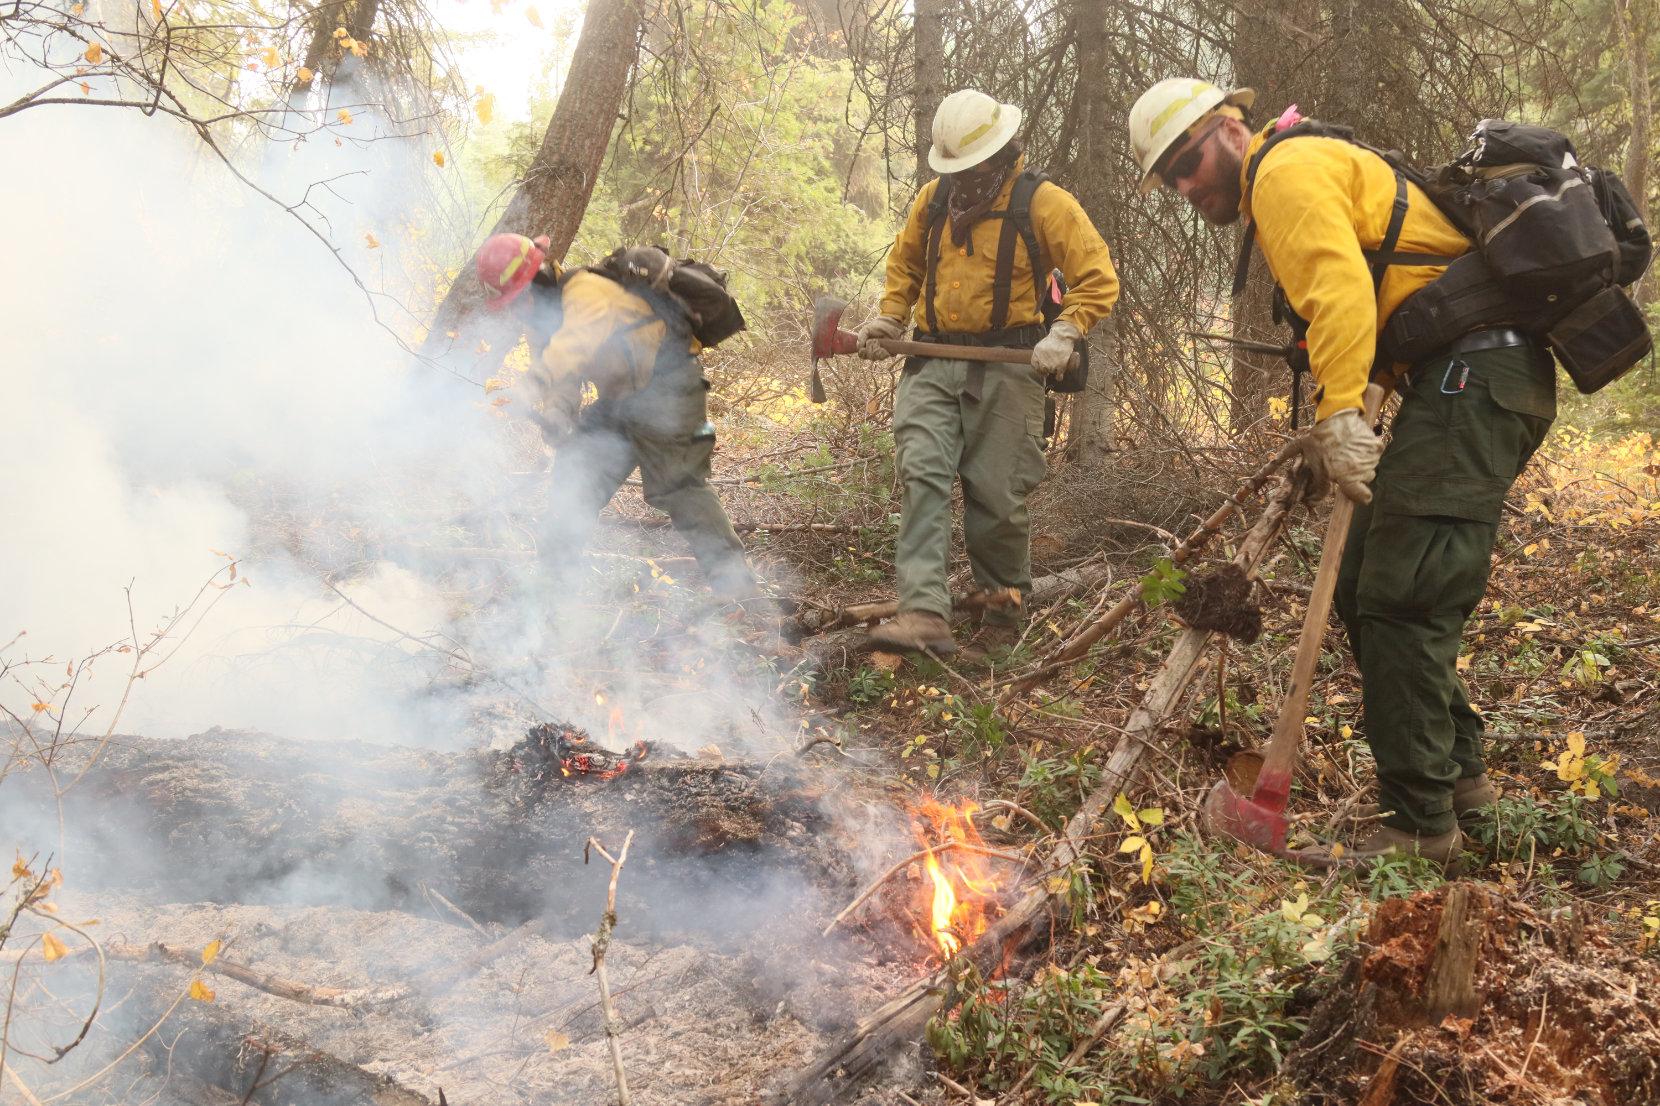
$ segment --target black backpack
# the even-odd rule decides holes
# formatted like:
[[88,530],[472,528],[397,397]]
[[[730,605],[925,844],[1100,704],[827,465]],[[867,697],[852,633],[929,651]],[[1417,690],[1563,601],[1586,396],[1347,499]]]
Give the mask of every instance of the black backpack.
[[[989,329],[994,332],[1005,329],[1011,295],[1014,241],[1017,235],[1025,245],[1033,277],[1033,292],[1045,325],[1051,325],[1060,313],[1067,285],[1059,269],[1045,270],[1040,262],[1040,250],[1031,216],[1031,201],[1039,187],[1051,179],[1041,170],[1027,169],[1015,181],[1006,210],[988,212],[986,217],[1001,217],[1002,226],[993,278],[993,306]],[[949,208],[952,176],[942,175],[926,210],[926,274],[923,294],[925,319],[931,333],[940,333],[934,306],[938,256]],[[1079,360],[1077,366],[1045,381],[1046,390],[1061,393],[1082,393],[1088,381],[1088,340],[1078,341]]]
[[662,247],[619,247],[589,269],[636,291],[655,293],[647,299],[656,304],[662,296],[684,315],[692,333],[704,347],[712,347],[748,327],[736,300],[727,289],[725,273],[705,263],[689,259],[673,260]]
[[[1546,128],[1486,119],[1475,130],[1469,148],[1455,160],[1425,172],[1407,162],[1398,152],[1377,149],[1355,139],[1352,130],[1309,120],[1268,137],[1246,168],[1247,190],[1266,152],[1279,142],[1306,134],[1340,138],[1380,156],[1396,174],[1397,194],[1387,234],[1377,250],[1365,251],[1377,286],[1389,265],[1447,265],[1442,275],[1407,298],[1385,323],[1379,341],[1379,360],[1415,363],[1472,330],[1507,324],[1545,338],[1581,393],[1595,392],[1623,374],[1652,350],[1652,341],[1639,310],[1622,288],[1640,278],[1653,252],[1648,232],[1616,173],[1579,165],[1569,138]],[[1456,259],[1395,250],[1406,209],[1408,180],[1417,185],[1475,248]],[[1241,291],[1252,236],[1248,230],[1234,291]]]

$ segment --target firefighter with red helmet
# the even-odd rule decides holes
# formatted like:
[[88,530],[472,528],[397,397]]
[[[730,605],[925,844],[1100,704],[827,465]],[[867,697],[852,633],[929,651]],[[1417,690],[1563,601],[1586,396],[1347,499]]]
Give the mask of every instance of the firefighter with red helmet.
[[[528,330],[534,357],[527,380],[532,416],[555,451],[552,547],[572,554],[583,548],[600,511],[637,468],[647,504],[665,512],[688,543],[716,596],[722,600],[766,604],[737,535],[709,482],[715,434],[707,415],[707,389],[698,352],[743,327],[742,315],[724,286],[724,274],[692,261],[677,262],[655,246],[618,250],[594,267],[564,270],[548,257],[549,239],[498,233],[478,251],[476,266],[490,309],[516,311]],[[581,410],[583,383],[595,385],[597,400]]]

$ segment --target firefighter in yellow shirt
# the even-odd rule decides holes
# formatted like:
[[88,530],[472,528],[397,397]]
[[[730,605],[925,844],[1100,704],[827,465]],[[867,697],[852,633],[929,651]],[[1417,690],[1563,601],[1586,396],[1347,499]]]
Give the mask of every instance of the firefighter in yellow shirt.
[[[620,250],[590,269],[564,271],[544,257],[546,240],[505,233],[493,237],[479,252],[477,267],[492,309],[517,311],[539,356],[527,378],[531,415],[556,446],[550,555],[567,560],[582,550],[598,514],[638,467],[646,503],[665,512],[688,543],[716,597],[770,615],[772,608],[746,562],[742,544],[709,482],[716,432],[707,417],[707,384],[698,356],[704,335],[711,344],[743,326],[742,317],[714,271],[693,262],[676,263],[655,246]],[[579,414],[584,381],[594,384],[598,398]],[[693,303],[675,289],[689,284],[709,297]]]
[[[913,357],[906,365],[895,400],[894,431],[903,507],[896,553],[900,614],[870,634],[876,646],[954,654],[947,573],[951,528],[950,498],[956,479],[963,483],[965,545],[978,588],[1029,590],[1031,582],[1027,496],[1045,474],[1044,443],[1045,378],[1062,372],[1092,326],[1111,310],[1120,289],[1106,245],[1074,197],[1025,165],[1019,138],[1021,111],[975,90],[961,90],[942,101],[933,123],[930,165],[943,176],[922,187],[889,254],[880,313],[860,330],[861,356],[874,360],[888,357],[876,340],[900,337],[914,318],[916,341],[1031,348],[1032,365]],[[1018,620],[1008,612],[988,612],[971,647],[979,657],[1015,642]],[[1046,324],[1041,304],[1055,268],[1067,285],[1057,318]]]
[[[1471,245],[1424,194],[1378,154],[1297,115],[1295,106],[1258,131],[1245,121],[1255,93],[1173,78],[1145,92],[1130,113],[1131,145],[1144,173],[1143,192],[1162,184],[1177,191],[1214,225],[1246,218],[1295,317],[1305,324],[1310,367],[1318,388],[1317,422],[1303,444],[1310,468],[1356,502],[1335,598],[1362,675],[1366,736],[1377,765],[1382,824],[1347,855],[1364,858],[1398,850],[1449,863],[1462,849],[1458,818],[1476,814],[1496,798],[1481,754],[1483,726],[1455,670],[1463,625],[1484,594],[1503,498],[1545,436],[1556,412],[1552,356],[1532,337],[1508,327],[1475,329],[1413,365],[1380,364],[1377,342],[1388,317],[1408,296],[1433,280]],[[1402,398],[1387,448],[1361,414],[1362,395],[1371,378],[1397,390]]]

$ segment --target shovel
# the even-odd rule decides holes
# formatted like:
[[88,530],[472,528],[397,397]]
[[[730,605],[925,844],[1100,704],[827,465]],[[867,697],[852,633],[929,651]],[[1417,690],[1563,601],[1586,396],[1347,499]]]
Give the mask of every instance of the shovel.
[[[1290,684],[1265,753],[1246,751],[1231,757],[1222,780],[1214,786],[1203,804],[1205,822],[1213,831],[1230,836],[1257,849],[1283,856],[1289,824],[1285,812],[1300,742],[1311,683],[1332,604],[1338,572],[1354,510],[1353,502],[1337,491],[1296,652]],[[1385,393],[1379,384],[1370,384],[1364,396],[1364,417],[1369,425],[1376,420]]]
[[[812,367],[811,398],[814,403],[825,403],[826,395],[818,370],[818,361],[822,358],[857,352],[858,340],[855,332],[840,328],[840,320],[848,305],[846,301],[822,295],[815,300],[811,344]],[[997,363],[1031,364],[1033,350],[1022,348],[981,346],[884,339],[877,343],[892,356],[916,356]],[[1076,367],[1079,355],[1074,351],[1066,366],[1068,371]]]

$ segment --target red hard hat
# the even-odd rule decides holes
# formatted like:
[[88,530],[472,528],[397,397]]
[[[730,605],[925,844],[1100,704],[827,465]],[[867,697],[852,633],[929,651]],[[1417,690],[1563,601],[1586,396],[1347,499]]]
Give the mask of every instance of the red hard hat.
[[503,233],[491,236],[479,250],[476,259],[477,274],[488,295],[487,307],[500,310],[513,301],[539,270],[544,260],[548,239],[543,237],[534,240],[521,234]]

